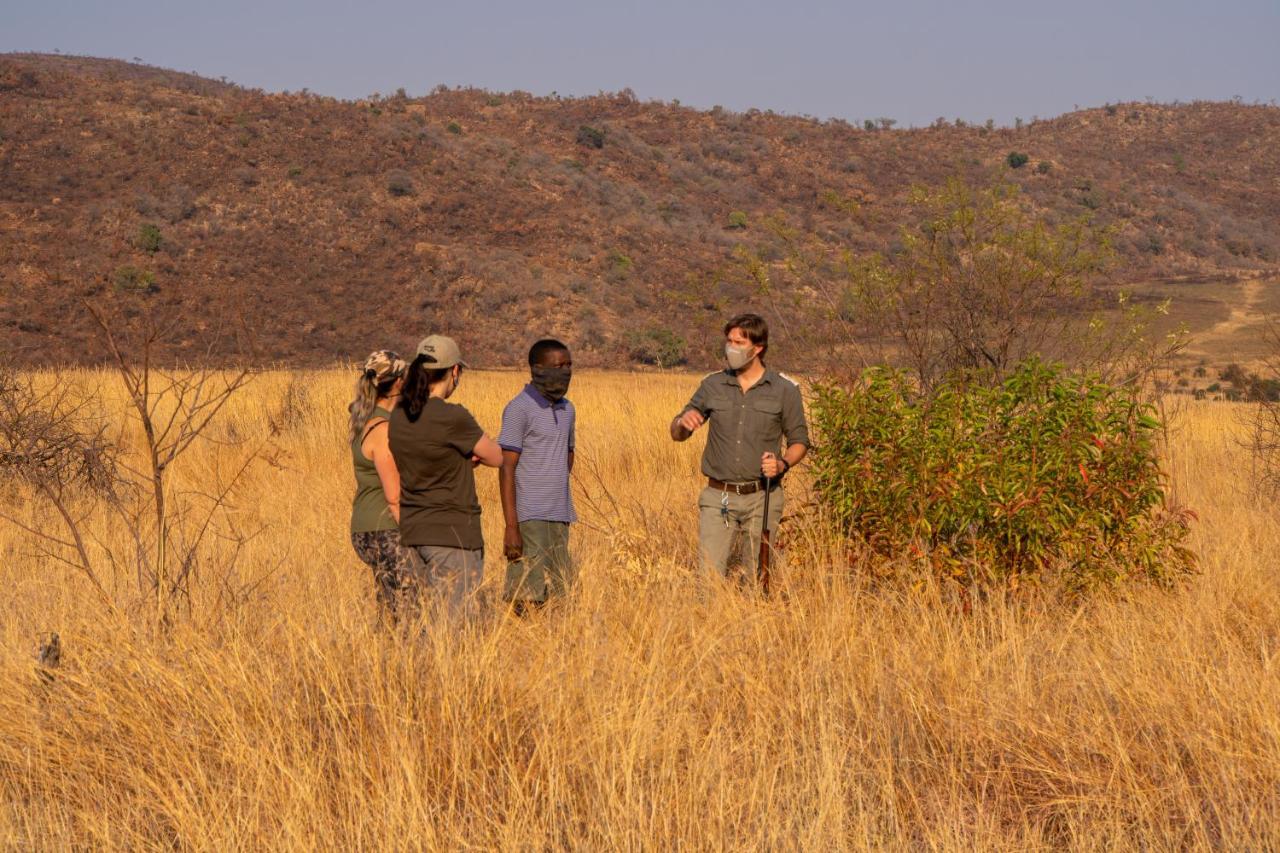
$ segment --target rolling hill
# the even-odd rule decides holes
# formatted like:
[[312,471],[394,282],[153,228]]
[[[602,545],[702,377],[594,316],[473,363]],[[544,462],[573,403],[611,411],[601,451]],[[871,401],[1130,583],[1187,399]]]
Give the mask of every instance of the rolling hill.
[[[575,99],[441,87],[424,97],[376,96],[352,103],[303,93],[273,93],[120,61],[32,54],[0,55],[0,346],[21,363],[98,362],[105,344],[82,305],[136,290],[182,314],[164,357],[179,361],[206,358],[211,331],[242,319],[255,329],[259,359],[299,366],[359,358],[375,346],[407,347],[427,330],[456,334],[473,361],[485,365],[516,364],[533,336],[554,332],[574,344],[580,365],[617,366],[648,358],[655,343],[681,347],[690,363],[710,362],[715,347],[703,343],[727,310],[752,303],[750,291],[722,273],[736,246],[768,241],[758,222],[774,213],[823,238],[868,252],[892,245],[911,185],[940,183],[950,175],[1015,181],[1050,220],[1088,213],[1115,229],[1119,258],[1113,279],[1177,297],[1183,313],[1214,342],[1205,358],[1229,360],[1240,336],[1214,334],[1280,307],[1277,287],[1256,284],[1280,266],[1280,108],[1238,103],[1116,104],[1005,128],[941,121],[925,129],[898,129],[760,112],[699,111],[673,103],[641,102],[628,91]],[[1010,169],[1009,152],[1025,153],[1027,166]],[[830,199],[857,201],[856,218]]]

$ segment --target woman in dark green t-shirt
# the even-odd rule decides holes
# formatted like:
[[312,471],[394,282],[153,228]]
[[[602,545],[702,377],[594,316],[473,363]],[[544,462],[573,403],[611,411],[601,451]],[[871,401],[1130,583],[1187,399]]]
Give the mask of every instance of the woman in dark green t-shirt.
[[416,584],[445,595],[451,613],[458,614],[483,577],[483,544],[473,468],[477,465],[499,468],[503,457],[499,445],[486,435],[466,408],[446,401],[456,390],[465,364],[457,345],[451,338],[432,335],[421,342],[407,373],[401,401],[390,417],[389,445],[400,477],[400,543],[410,552],[409,570]]
[[350,524],[352,546],[357,554],[373,571],[378,602],[383,610],[395,616],[399,591],[403,586],[404,561],[402,557],[398,530],[400,490],[399,476],[389,448],[387,424],[402,387],[407,366],[394,352],[384,350],[372,353],[366,361],[355,386],[355,396],[349,407],[350,416],[348,438],[356,481]]

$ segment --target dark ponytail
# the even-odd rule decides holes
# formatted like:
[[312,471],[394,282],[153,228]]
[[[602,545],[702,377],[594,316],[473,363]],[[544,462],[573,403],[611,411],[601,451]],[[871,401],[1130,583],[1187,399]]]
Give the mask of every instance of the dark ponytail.
[[430,397],[430,387],[448,376],[453,368],[431,368],[426,356],[418,355],[409,366],[400,399],[400,405],[410,422],[416,422]]

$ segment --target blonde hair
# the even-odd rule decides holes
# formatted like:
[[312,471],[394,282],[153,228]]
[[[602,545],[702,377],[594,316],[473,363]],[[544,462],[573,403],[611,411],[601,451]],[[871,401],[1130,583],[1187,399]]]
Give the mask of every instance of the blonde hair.
[[355,384],[354,396],[348,408],[350,414],[348,438],[349,443],[353,443],[362,435],[376,407],[377,400],[389,395],[395,384],[405,374],[406,364],[394,353],[379,350],[370,356]]

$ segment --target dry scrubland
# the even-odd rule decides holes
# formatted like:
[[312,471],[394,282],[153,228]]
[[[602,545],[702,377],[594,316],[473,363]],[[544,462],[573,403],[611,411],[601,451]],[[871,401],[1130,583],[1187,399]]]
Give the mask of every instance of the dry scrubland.
[[[1107,280],[1134,288],[1142,301],[1172,296],[1213,369],[1239,357],[1229,323],[1254,310],[1256,301],[1235,280],[1280,271],[1280,108],[1240,103],[1118,103],[998,128],[979,114],[918,129],[886,129],[894,121],[853,122],[641,100],[628,90],[581,98],[451,88],[343,102],[306,93],[270,93],[133,63],[68,56],[0,53],[0,344],[25,364],[99,362],[106,355],[96,323],[66,306],[83,299],[97,305],[114,292],[152,292],[151,302],[183,312],[179,332],[163,344],[170,361],[205,361],[214,328],[242,313],[273,318],[257,358],[313,368],[361,351],[412,312],[436,318],[442,332],[467,340],[476,363],[515,364],[525,340],[551,332],[567,337],[580,366],[715,364],[716,351],[700,343],[737,306],[767,302],[770,319],[848,338],[815,304],[811,284],[778,276],[767,298],[734,259],[747,250],[780,262],[795,249],[767,223],[776,214],[835,255],[896,251],[902,226],[916,227],[909,199],[913,186],[938,188],[957,176],[977,187],[1010,180],[1044,221],[1061,225],[1084,215],[1112,230],[1119,257]],[[779,346],[809,360],[815,347],[784,334]],[[869,343],[882,329],[859,329]]]
[[[692,574],[699,439],[675,446],[664,425],[695,384],[690,376],[582,374],[573,388],[581,419],[576,550],[584,569],[580,593],[568,608],[526,621],[498,618],[480,630],[402,643],[375,628],[370,572],[350,552],[345,527],[351,477],[341,426],[349,373],[264,375],[235,401],[213,435],[273,443],[281,457],[253,467],[231,515],[242,529],[267,525],[242,560],[241,573],[267,578],[246,597],[216,604],[213,580],[168,642],[111,622],[82,585],[9,525],[0,529],[0,844],[33,848],[584,848],[1057,847],[1275,847],[1280,844],[1280,589],[1275,570],[1280,530],[1275,510],[1248,492],[1235,406],[1202,402],[1180,412],[1173,428],[1170,469],[1178,496],[1201,512],[1193,538],[1205,571],[1185,592],[1092,603],[1078,610],[1031,604],[979,603],[968,617],[931,590],[871,590],[838,564],[834,546],[793,526],[785,596],[769,601],[700,583]],[[502,403],[522,382],[516,374],[467,374],[457,398],[495,431]],[[210,442],[174,472],[176,489],[203,487],[232,472],[245,447]],[[40,633],[61,632],[65,658],[54,683],[41,685],[32,658]],[[488,541],[500,542],[495,475],[480,475]],[[52,523],[8,483],[3,504],[39,526]],[[101,522],[96,534],[120,542],[123,533]],[[84,373],[112,393],[113,376]]]

